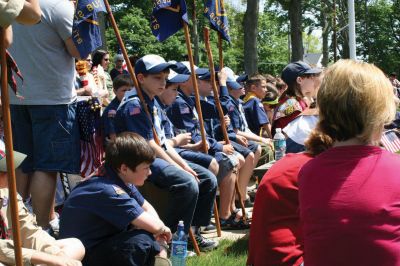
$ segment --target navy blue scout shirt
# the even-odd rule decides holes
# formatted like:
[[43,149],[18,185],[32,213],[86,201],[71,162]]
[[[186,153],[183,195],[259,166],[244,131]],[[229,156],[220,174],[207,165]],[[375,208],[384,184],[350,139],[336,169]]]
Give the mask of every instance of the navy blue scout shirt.
[[[179,91],[178,95],[175,102],[168,108],[167,113],[168,117],[176,129],[182,129],[187,131],[185,132],[190,132],[192,135],[192,140],[195,142],[201,141],[200,127],[194,101],[189,97],[186,96],[183,92]],[[210,146],[209,153],[211,155],[216,153],[222,151],[223,145],[219,143],[215,139],[210,136],[207,136],[207,140]]]
[[[140,135],[147,140],[152,140],[153,138],[152,123],[154,123],[158,137],[162,145],[165,144],[165,135],[162,129],[158,123],[155,123],[154,117],[160,115],[160,110],[155,107],[154,101],[149,98],[147,94],[143,92],[143,95],[147,105],[149,112],[151,112],[151,120],[142,107],[140,100],[137,95],[135,89],[126,92],[124,97],[118,108],[114,121],[117,133],[126,132],[134,132]],[[157,157],[151,165],[152,174],[148,178],[150,181],[159,175],[161,170],[170,165],[168,162]]]
[[114,121],[117,111],[120,102],[116,96],[105,109],[102,115],[103,135],[105,137],[109,136],[111,134],[116,134],[117,132],[115,128]]
[[101,176],[93,177],[81,183],[73,190],[64,204],[60,222],[60,239],[74,237],[80,239],[86,248],[91,248],[102,241],[123,231],[127,230],[133,220],[140,216],[143,212],[144,197],[138,191],[135,186],[125,184],[119,177],[115,171],[106,166],[106,176]]
[[254,133],[258,135],[260,134],[260,130],[262,126],[269,123],[269,121],[262,104],[261,100],[256,97],[253,97],[246,102],[245,102],[243,106],[245,114],[249,129]]

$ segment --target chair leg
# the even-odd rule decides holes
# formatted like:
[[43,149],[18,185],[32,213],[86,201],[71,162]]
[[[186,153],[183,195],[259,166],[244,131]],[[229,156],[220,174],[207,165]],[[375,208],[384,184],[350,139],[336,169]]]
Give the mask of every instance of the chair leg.
[[218,208],[216,199],[215,201],[214,199],[214,212],[215,222],[217,230],[217,236],[220,237],[221,237],[221,228],[220,224]]
[[190,227],[189,231],[189,235],[190,239],[192,242],[195,252],[198,255],[196,256],[200,256],[200,250],[198,246],[197,241],[196,241],[192,230]]

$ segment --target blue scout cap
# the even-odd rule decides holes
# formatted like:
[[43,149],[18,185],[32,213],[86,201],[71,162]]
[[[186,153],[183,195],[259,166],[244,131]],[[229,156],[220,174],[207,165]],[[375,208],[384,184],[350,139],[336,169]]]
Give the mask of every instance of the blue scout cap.
[[[186,74],[190,75],[191,73],[190,63],[187,61],[184,61],[176,63],[176,68],[173,70],[179,74]],[[206,68],[200,68],[195,65],[194,67],[196,76],[197,75],[204,75],[209,70]]]
[[297,77],[309,74],[317,74],[322,72],[322,69],[316,68],[311,68],[307,63],[300,61],[296,61],[298,62],[291,63],[286,66],[283,70],[281,76],[282,80],[288,85],[292,84],[297,78]]
[[161,72],[167,69],[176,67],[176,65],[172,63],[167,62],[160,56],[152,54],[151,54],[144,56],[138,60],[135,64],[135,74],[140,74],[138,73],[147,74],[156,74]]
[[170,83],[182,83],[187,81],[188,79],[189,81],[190,75],[188,74],[179,74],[172,70],[170,70],[170,71],[167,82]]
[[242,88],[243,86],[239,83],[236,80],[235,74],[232,69],[231,69],[228,67],[224,67],[225,72],[227,75],[227,83],[228,87],[234,90],[237,90]]

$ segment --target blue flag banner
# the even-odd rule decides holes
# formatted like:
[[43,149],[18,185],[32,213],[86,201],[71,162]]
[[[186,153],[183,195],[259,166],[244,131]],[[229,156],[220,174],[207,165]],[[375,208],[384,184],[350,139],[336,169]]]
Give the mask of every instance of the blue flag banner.
[[188,18],[186,4],[184,0],[153,0],[153,10],[151,18],[151,27],[153,35],[156,36],[157,40],[161,41],[165,40],[174,34],[178,31],[183,27],[183,21],[188,22]]
[[221,33],[222,38],[229,42],[230,42],[229,30],[229,26],[227,16],[227,14],[224,8],[224,0],[208,0],[205,6],[204,14],[210,21],[211,27],[215,30],[216,30],[220,33]]
[[74,17],[72,32],[72,38],[80,54],[81,58],[86,58],[89,54],[102,45],[101,35],[98,20],[98,12],[106,12],[106,9],[103,0],[76,0],[76,9]]

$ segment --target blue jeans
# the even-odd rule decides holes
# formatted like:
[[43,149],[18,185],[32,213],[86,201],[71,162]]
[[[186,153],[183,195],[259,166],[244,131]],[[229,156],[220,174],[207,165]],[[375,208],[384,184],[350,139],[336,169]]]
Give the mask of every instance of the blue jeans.
[[190,225],[201,226],[208,225],[213,204],[215,197],[217,185],[216,178],[206,169],[200,166],[194,166],[199,172],[200,183],[198,183],[194,177],[188,173],[172,165],[169,165],[161,170],[159,175],[151,175],[148,180],[160,188],[168,190],[171,198],[167,205],[167,217],[165,217],[164,222],[172,231],[175,231],[179,221],[183,219],[185,227],[185,233],[189,232]]
[[104,240],[95,246],[87,250],[83,261],[83,265],[88,266],[106,266],[113,265],[130,266],[153,265],[154,261],[154,256],[160,252],[160,248],[158,244],[151,233],[143,230],[131,230],[125,231]]

